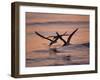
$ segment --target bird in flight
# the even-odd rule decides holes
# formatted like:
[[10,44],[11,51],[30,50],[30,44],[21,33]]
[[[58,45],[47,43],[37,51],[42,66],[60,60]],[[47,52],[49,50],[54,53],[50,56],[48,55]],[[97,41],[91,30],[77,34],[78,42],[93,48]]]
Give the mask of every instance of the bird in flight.
[[[42,38],[50,41],[49,46],[54,45],[52,44],[57,43],[57,40],[60,39],[64,44],[62,46],[70,45],[70,42],[72,37],[76,32],[78,29],[78,28],[74,30],[71,34],[67,34],[67,32],[63,33],[64,34],[59,34],[57,31],[55,36],[50,36],[46,37],[42,35],[38,32],[35,32],[35,34]],[[68,36],[67,41],[63,39],[63,36]],[[52,39],[51,40],[51,38],[52,38]]]

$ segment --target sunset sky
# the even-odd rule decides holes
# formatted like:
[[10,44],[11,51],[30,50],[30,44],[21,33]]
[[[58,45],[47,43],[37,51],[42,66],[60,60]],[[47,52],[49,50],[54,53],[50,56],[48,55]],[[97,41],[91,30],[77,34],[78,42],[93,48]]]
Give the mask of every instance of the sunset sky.
[[89,20],[89,16],[84,15],[86,16],[82,15],[78,15],[64,14],[56,14],[42,13],[34,13],[34,14],[30,12],[27,12],[26,15],[26,19],[27,17],[26,22],[28,24],[36,23],[40,23],[53,22],[88,22]]

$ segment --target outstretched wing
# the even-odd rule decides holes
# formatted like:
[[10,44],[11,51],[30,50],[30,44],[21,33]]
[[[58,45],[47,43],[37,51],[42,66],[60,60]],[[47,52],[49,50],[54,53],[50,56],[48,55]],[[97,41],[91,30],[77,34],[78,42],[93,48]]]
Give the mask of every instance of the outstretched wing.
[[62,34],[62,36],[66,36],[67,34],[67,32],[66,32]]
[[34,33],[41,37],[50,41],[52,41],[52,40],[42,35],[37,32]]
[[78,28],[74,30],[69,36],[67,41],[67,45],[71,44],[70,43],[70,41],[72,37],[78,29]]

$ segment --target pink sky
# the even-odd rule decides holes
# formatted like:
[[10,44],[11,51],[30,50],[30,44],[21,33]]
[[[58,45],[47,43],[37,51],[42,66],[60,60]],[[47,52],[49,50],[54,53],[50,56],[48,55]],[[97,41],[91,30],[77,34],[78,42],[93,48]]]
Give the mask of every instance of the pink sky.
[[39,22],[43,22],[56,21],[73,21],[71,22],[76,21],[74,22],[83,21],[89,21],[89,16],[87,15],[88,16],[84,15],[78,15],[64,14],[58,14],[44,13],[35,13],[27,12],[26,14],[26,18],[27,18],[26,22],[29,23],[34,22],[32,23]]

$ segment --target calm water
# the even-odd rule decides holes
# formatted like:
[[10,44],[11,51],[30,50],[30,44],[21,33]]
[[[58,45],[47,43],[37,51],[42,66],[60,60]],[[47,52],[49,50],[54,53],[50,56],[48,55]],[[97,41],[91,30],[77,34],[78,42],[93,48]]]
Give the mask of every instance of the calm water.
[[27,58],[26,61],[27,65],[25,65],[29,67],[34,66],[50,66],[65,65],[74,65],[85,64],[89,64],[89,48],[87,46],[81,45],[69,45],[71,46],[66,46],[62,48],[58,48],[57,50],[59,51],[57,52],[56,53],[51,50],[33,50],[32,53],[29,53],[34,56],[34,58],[30,57],[32,58]]
[[[53,23],[49,25],[48,24],[44,24],[38,25],[34,24],[34,26],[30,25],[29,24],[27,28],[26,29],[27,33],[25,34],[27,35],[26,38],[26,67],[30,67],[43,66],[52,66],[69,65],[76,65],[85,64],[89,64],[89,46],[83,44],[86,44],[84,43],[88,44],[89,42],[89,27],[88,23],[65,23],[53,24]],[[56,35],[55,32],[60,32],[58,33],[63,34],[66,30],[68,33],[69,34],[75,30],[76,28],[80,28],[79,29],[72,38],[71,40],[71,44],[73,44],[68,46],[62,47],[60,46],[64,43],[62,41],[58,40],[58,42],[49,48],[48,44],[49,42],[49,41],[42,38],[41,38],[34,33],[34,31],[36,31],[45,36]],[[57,48],[57,52],[55,52],[51,49],[56,48]],[[62,37],[66,40],[67,40],[67,37]]]
[[[52,66],[69,65],[76,65],[89,64],[89,45],[88,47],[89,41],[89,15],[65,14],[44,13],[26,12],[26,67],[30,67],[45,66]],[[67,34],[71,34],[76,28],[80,28],[78,30],[73,36],[71,40],[71,45],[62,47],[63,43],[61,40],[58,40],[57,43],[56,43],[50,47],[47,45],[50,43],[49,41],[42,38],[38,36],[34,33],[36,31],[40,33],[42,35],[48,37],[48,36],[52,36],[56,35],[56,31],[57,32],[60,34],[64,34],[62,33],[67,32]],[[67,41],[68,36],[63,37],[63,39]]]

